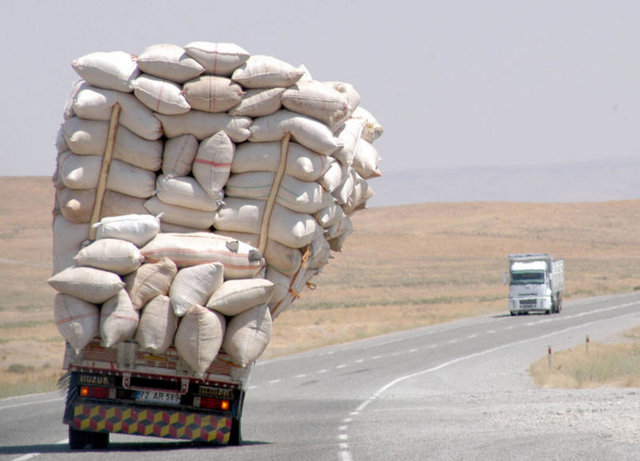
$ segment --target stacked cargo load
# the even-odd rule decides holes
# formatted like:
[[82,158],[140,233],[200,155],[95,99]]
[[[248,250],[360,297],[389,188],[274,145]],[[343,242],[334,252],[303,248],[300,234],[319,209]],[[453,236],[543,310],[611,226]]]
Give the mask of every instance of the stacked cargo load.
[[193,42],[183,47],[170,44],[152,45],[136,56],[120,51],[91,53],[71,63],[81,79],[73,85],[57,140],[56,200],[53,214],[54,270],[49,282],[58,292],[54,305],[55,318],[62,336],[77,354],[98,337],[105,348],[132,341],[142,350],[158,353],[175,350],[196,376],[203,376],[220,353],[236,367],[247,367],[263,353],[271,337],[273,319],[292,305],[312,279],[325,267],[332,252],[340,252],[352,229],[350,217],[365,206],[373,192],[367,181],[380,175],[380,157],[373,143],[384,131],[374,117],[360,105],[360,97],[350,83],[315,81],[303,66],[297,67],[270,56],[252,55],[236,44]]

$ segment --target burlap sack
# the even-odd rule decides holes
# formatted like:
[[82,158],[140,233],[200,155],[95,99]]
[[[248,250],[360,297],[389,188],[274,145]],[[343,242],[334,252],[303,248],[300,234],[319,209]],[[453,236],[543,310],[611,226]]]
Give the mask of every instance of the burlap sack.
[[167,138],[172,138],[186,134],[192,134],[200,141],[222,130],[227,134],[232,141],[238,143],[246,141],[249,137],[251,133],[249,129],[252,123],[252,119],[247,117],[234,117],[226,113],[210,113],[196,110],[192,110],[184,114],[178,115],[170,115],[156,114],[156,117],[162,122],[164,132]]
[[206,371],[219,352],[223,340],[225,329],[225,318],[221,315],[210,310],[203,306],[195,305],[180,321],[174,340],[174,344],[178,353],[200,378]]
[[163,174],[171,176],[187,176],[191,171],[192,165],[196,155],[199,144],[198,140],[194,135],[186,134],[167,140],[164,145],[162,169]]
[[119,124],[143,139],[156,140],[162,136],[162,126],[158,119],[154,117],[152,112],[131,94],[112,90],[103,89],[91,86],[85,82],[71,100],[71,108],[74,114],[83,119],[92,120],[110,120],[113,106],[118,103],[121,108],[119,119]]
[[224,131],[220,131],[215,134],[205,139],[200,143],[192,168],[193,175],[198,182],[210,197],[217,199],[225,185],[229,176],[235,150],[235,146],[231,140]]
[[206,304],[207,307],[216,311],[226,316],[235,316],[252,308],[260,304],[265,304],[269,302],[273,293],[274,284],[269,280],[258,278],[252,279],[228,280],[221,287],[214,291]]
[[296,68],[290,64],[271,56],[259,55],[253,55],[243,64],[234,71],[231,78],[235,81],[239,83],[245,88],[259,88],[288,87],[298,81],[305,71]]
[[95,224],[96,230],[96,239],[113,238],[129,241],[138,247],[142,247],[156,235],[160,229],[160,220],[155,216],[144,214],[130,214],[126,215],[105,217]]
[[222,348],[230,357],[233,362],[243,367],[245,367],[254,361],[263,353],[271,338],[272,332],[272,319],[270,313],[269,308],[266,304],[262,304],[246,311],[232,318],[228,321],[223,343]]
[[139,75],[140,71],[135,61],[135,57],[128,53],[120,51],[114,51],[112,52],[94,52],[86,55],[74,60],[72,64],[73,69],[85,80],[92,85],[102,88],[115,90],[123,92],[132,92],[131,82]]
[[75,297],[59,293],[54,297],[54,316],[58,330],[64,338],[78,354],[93,338],[99,335],[99,310],[96,305],[82,300]]
[[128,293],[123,289],[116,295],[103,304],[100,310],[100,334],[103,344],[107,347],[111,347],[115,346],[121,342],[129,340],[134,337],[139,320],[139,314],[132,306]]
[[233,43],[218,43],[202,41],[195,41],[185,45],[185,51],[205,68],[205,73],[209,74],[225,76],[231,75],[233,71],[245,62],[251,55],[241,47]]
[[[74,223],[89,223],[94,205],[96,193],[95,189],[74,190],[66,188],[57,189],[56,196],[58,207],[65,218]],[[139,198],[106,189],[104,197],[102,211],[102,215],[107,216],[116,216],[134,214],[146,214],[150,212],[144,207],[145,199]]]
[[209,75],[203,75],[184,84],[184,95],[188,102],[194,110],[199,110],[212,113],[227,111],[240,103],[243,97],[243,92],[242,87],[231,80],[225,77]]
[[207,193],[196,179],[190,176],[183,176],[179,177],[159,175],[156,182],[157,196],[163,203],[175,206],[211,212],[215,211],[219,206],[219,197],[213,197]]
[[133,307],[138,310],[143,308],[146,303],[157,296],[168,294],[172,282],[178,270],[174,262],[165,257],[156,263],[142,264],[137,271],[133,272],[125,277],[126,289],[131,299]]
[[74,259],[77,264],[83,266],[87,266],[105,270],[121,275],[129,274],[137,269],[142,263],[144,259],[139,250],[134,244],[129,241],[111,238],[97,240],[80,250]]
[[202,264],[180,269],[174,278],[169,291],[169,295],[174,312],[177,317],[182,317],[191,309],[196,305],[204,305],[210,297],[210,295],[223,285],[224,277],[224,266],[218,262]]
[[175,115],[184,114],[192,109],[183,94],[181,86],[175,83],[155,77],[149,75],[141,74],[131,84],[134,91],[134,95],[146,106],[150,109],[160,114],[171,115]]
[[101,304],[118,293],[125,285],[119,276],[115,273],[89,267],[70,267],[49,278],[47,283],[60,293],[66,294],[94,304]]
[[259,117],[269,115],[276,112],[282,108],[281,97],[286,88],[268,88],[266,89],[251,89],[245,92],[240,103],[228,111],[230,115],[236,116]]
[[312,118],[283,109],[268,116],[256,118],[251,126],[251,135],[248,141],[255,142],[261,142],[280,141],[287,132],[291,133],[293,140],[315,152],[325,155],[330,155],[341,146],[329,128],[321,122]]
[[[163,144],[161,140],[150,140],[142,138],[123,126],[119,126],[113,148],[113,159],[122,161],[136,167],[151,171],[155,171],[160,168],[162,161]],[[62,126],[63,133],[70,150],[79,155],[88,155],[103,156],[107,141],[109,125],[108,121],[82,119],[78,117],[73,117],[66,121]],[[122,96],[134,97],[122,94]],[[158,120],[154,118],[159,125]]]
[[148,262],[156,262],[165,257],[174,261],[179,268],[214,262],[221,262],[224,266],[224,275],[226,279],[251,278],[262,268],[264,261],[261,253],[253,247],[243,242],[221,235],[203,232],[182,234],[178,233],[161,233],[140,250]]
[[89,227],[85,224],[79,224],[71,222],[61,215],[55,215],[53,222],[53,272],[56,273],[75,264],[74,257],[81,248],[83,242],[89,239]]
[[[231,172],[235,174],[253,172],[276,172],[280,161],[281,151],[281,142],[262,142],[260,143],[243,143],[237,146],[232,165]],[[316,181],[327,171],[330,161],[328,157],[314,152],[295,142],[291,142],[288,147],[287,162],[285,170],[285,174],[303,181]]]
[[138,67],[147,74],[174,82],[178,83],[182,83],[195,78],[204,72],[204,68],[198,62],[187,55],[182,47],[174,44],[155,44],[146,48],[136,59]]
[[175,315],[171,306],[169,297],[160,295],[155,297],[145,304],[141,314],[139,323],[135,335],[135,339],[142,349],[151,351],[160,354],[165,352],[173,343],[178,324],[178,319]]

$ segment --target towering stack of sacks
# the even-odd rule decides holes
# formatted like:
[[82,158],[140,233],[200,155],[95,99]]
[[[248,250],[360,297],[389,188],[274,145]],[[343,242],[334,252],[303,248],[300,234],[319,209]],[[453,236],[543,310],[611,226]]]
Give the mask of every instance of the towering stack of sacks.
[[272,320],[289,307],[328,261],[331,251],[340,251],[352,228],[350,215],[363,208],[373,192],[366,180],[379,176],[379,155],[372,143],[384,131],[372,115],[360,106],[360,96],[349,83],[315,81],[303,66],[297,68],[272,56],[251,55],[237,44],[193,42],[183,47],[168,44],[152,45],[136,56],[121,51],[92,53],[75,60],[72,65],[82,79],[73,85],[56,142],[58,154],[54,219],[54,274],[48,282],[59,292],[55,301],[55,319],[64,338],[79,352],[97,336],[107,348],[129,340],[137,341],[140,347],[160,354],[171,347],[200,375],[222,350],[239,366],[247,366],[263,352],[270,340]]

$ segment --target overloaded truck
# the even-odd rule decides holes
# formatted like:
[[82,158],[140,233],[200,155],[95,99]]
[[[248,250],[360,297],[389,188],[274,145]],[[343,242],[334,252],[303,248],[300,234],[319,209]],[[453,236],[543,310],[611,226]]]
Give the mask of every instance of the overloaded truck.
[[159,354],[141,350],[135,341],[126,341],[108,349],[95,339],[78,354],[67,344],[63,366],[69,371],[66,377],[67,396],[63,422],[69,426],[69,445],[71,449],[104,448],[108,446],[110,433],[164,437],[222,444],[238,445],[241,440],[240,423],[245,392],[251,366],[243,368],[233,364],[227,355],[219,354],[201,378],[194,376],[192,369],[182,360],[173,348]]
[[110,433],[145,435],[220,444],[239,444],[244,397],[251,369],[270,341],[273,321],[296,300],[353,231],[350,216],[365,207],[373,192],[366,180],[379,176],[379,154],[372,144],[383,132],[382,126],[360,104],[360,97],[351,84],[315,81],[304,66],[295,67],[268,55],[253,55],[233,43],[191,42],[183,47],[171,44],[152,45],[138,55],[120,51],[91,53],[74,60],[72,66],[81,79],[73,85],[56,142],[57,162],[53,216],[53,276],[47,280],[57,292],[54,302],[55,322],[66,343],[62,384],[67,394],[63,420],[68,427],[70,448],[106,448]]
[[549,254],[509,254],[508,259],[509,311],[512,316],[534,312],[541,312],[547,314],[560,312],[562,305],[562,295],[565,286],[564,279],[564,260],[554,260]]

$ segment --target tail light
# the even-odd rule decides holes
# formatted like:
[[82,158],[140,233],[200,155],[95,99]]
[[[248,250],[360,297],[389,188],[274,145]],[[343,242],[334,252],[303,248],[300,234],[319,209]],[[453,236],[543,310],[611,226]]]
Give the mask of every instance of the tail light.
[[80,397],[93,398],[106,399],[111,398],[111,392],[116,390],[111,388],[105,387],[81,386],[80,389]]
[[218,410],[228,411],[230,408],[230,401],[226,400],[206,397],[195,397],[194,402],[195,406],[199,406],[201,408],[205,408],[209,409]]

